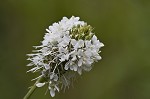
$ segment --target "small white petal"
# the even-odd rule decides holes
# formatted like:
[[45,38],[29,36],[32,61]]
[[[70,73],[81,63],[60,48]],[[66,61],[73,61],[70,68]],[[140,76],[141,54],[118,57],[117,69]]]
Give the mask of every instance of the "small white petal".
[[50,75],[50,79],[53,79],[54,77],[54,73],[51,73]]
[[90,41],[86,40],[85,42],[85,46],[88,47],[89,47],[93,44],[91,44],[91,39]]
[[68,70],[69,66],[67,65],[66,64],[64,69],[67,70]]
[[80,59],[79,58],[78,65],[79,67],[82,66],[82,61],[84,60]]
[[66,60],[70,59],[69,58],[69,54],[66,54],[65,57]]
[[74,47],[74,48],[76,51],[79,47],[79,43],[76,43]]
[[33,66],[35,64],[32,62],[27,65],[28,66]]
[[53,88],[51,88],[50,90],[50,94],[53,98],[55,96],[55,92]]
[[73,56],[72,61],[75,61],[77,59],[76,56]]
[[78,52],[78,56],[79,58],[84,55],[84,53],[82,49],[79,49]]
[[49,55],[49,53],[50,55],[52,51],[48,51],[42,54],[46,55],[45,56]]
[[70,68],[70,70],[74,70],[74,65],[71,65]]
[[73,65],[74,72],[75,71],[77,71],[77,67],[78,69],[77,65]]
[[92,55],[92,50],[88,49],[84,52],[87,57],[91,57]]
[[65,68],[63,69],[68,70],[69,66],[68,66],[70,62],[68,62],[65,64]]
[[47,64],[44,65],[44,66],[46,70],[50,69],[50,66]]
[[90,65],[94,62],[93,59],[88,58],[88,59],[85,60],[85,64],[87,64],[88,66],[92,66]]
[[45,83],[37,83],[36,85],[37,87],[41,87],[45,85]]
[[78,68],[77,72],[81,75],[82,73],[82,68]]
[[74,39],[71,39],[71,43],[74,47],[77,43],[78,42]]
[[100,46],[103,47],[104,45],[104,44],[100,42]]
[[97,39],[98,38],[94,35],[93,34],[92,40],[94,43]]
[[102,59],[101,56],[97,55],[99,56],[96,56],[97,61],[98,60],[101,60]]
[[48,29],[45,30],[49,33],[50,33],[52,32]]
[[65,52],[65,48],[61,47],[59,47],[59,51],[60,53]]
[[83,47],[84,45],[84,41],[83,40],[79,40],[78,43],[79,43],[79,47]]
[[54,81],[56,81],[58,80],[58,76],[56,75],[54,75],[54,79],[53,77]]

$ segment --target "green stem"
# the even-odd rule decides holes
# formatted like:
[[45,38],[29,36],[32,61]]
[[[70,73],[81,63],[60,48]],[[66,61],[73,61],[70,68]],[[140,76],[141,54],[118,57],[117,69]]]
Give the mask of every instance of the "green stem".
[[25,95],[23,99],[29,99],[30,97],[33,93],[37,87],[36,88],[36,84],[42,81],[44,77],[43,76],[39,78],[36,82],[30,89],[26,95]]

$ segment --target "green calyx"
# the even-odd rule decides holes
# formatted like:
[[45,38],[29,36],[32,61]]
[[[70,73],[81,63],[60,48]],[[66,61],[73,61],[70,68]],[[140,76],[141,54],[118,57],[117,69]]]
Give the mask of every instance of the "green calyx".
[[78,25],[74,27],[70,30],[70,34],[73,39],[79,40],[80,39],[85,40],[89,40],[93,37],[94,33],[92,33],[93,28],[89,25],[83,25],[85,26]]

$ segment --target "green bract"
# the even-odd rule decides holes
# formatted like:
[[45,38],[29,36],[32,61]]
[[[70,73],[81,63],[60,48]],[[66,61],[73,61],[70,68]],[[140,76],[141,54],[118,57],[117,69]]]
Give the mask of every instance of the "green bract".
[[80,40],[78,39],[86,40],[90,40],[94,34],[95,33],[92,33],[93,28],[89,25],[85,24],[84,26],[78,25],[74,27],[70,30],[70,34],[73,39]]

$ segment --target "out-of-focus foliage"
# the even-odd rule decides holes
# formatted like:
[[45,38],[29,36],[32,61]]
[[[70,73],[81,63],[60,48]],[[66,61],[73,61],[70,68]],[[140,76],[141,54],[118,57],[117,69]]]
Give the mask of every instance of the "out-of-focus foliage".
[[[68,90],[67,88],[65,93],[63,92],[57,93],[55,99],[150,99],[150,62],[149,58],[150,54],[150,0],[1,0],[0,7],[0,64],[0,79],[0,99],[21,99],[25,95],[28,90],[27,88],[33,84],[30,80],[39,74],[25,73],[29,68],[25,65],[29,62],[25,60],[27,59],[26,54],[31,52],[33,45],[40,45],[40,41],[43,40],[44,33],[46,28],[54,22],[58,21],[64,16],[71,17],[72,15],[81,17],[81,20],[85,20],[89,24],[94,27],[94,30],[97,35],[105,45],[101,54],[103,58],[102,60],[95,64],[94,68],[89,72],[84,73],[81,78],[79,77],[75,82],[73,86]],[[31,99],[50,99],[50,94],[44,95],[47,88],[40,88],[36,90]]]

